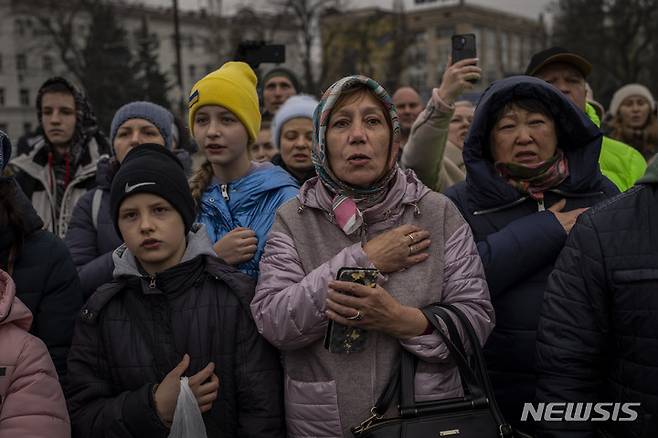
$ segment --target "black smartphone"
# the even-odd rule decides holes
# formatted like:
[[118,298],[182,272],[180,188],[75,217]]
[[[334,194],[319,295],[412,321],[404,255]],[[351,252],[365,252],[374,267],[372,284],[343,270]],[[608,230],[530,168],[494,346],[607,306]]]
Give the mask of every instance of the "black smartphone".
[[460,34],[452,36],[452,62],[453,64],[461,60],[471,58],[477,58],[476,47],[476,39],[475,34],[470,33],[468,34]]
[[[329,320],[324,340],[324,345],[330,352],[335,353],[349,354],[359,352],[365,349],[367,338],[367,331],[357,327],[351,327]],[[358,283],[374,288],[376,285],[376,280],[379,274],[378,269],[364,268],[356,268],[344,267],[339,270],[337,274],[337,280]]]
[[[476,46],[476,38],[474,33],[470,33],[468,34],[460,34],[452,36],[452,62],[453,64],[464,59],[475,58],[477,57]],[[468,81],[474,83],[477,81],[473,79]]]
[[256,68],[262,63],[273,63],[280,64],[285,62],[286,55],[285,45],[279,44],[267,44],[263,41],[243,41],[239,43],[233,60],[247,62],[252,68]]

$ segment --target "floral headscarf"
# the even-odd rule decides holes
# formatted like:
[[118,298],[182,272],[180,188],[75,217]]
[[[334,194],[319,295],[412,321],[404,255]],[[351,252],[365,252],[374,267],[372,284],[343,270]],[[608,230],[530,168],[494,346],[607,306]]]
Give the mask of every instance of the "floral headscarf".
[[[333,84],[324,94],[314,113],[314,132],[312,158],[316,171],[322,184],[334,195],[333,204],[334,215],[338,224],[346,234],[350,234],[359,229],[363,222],[361,213],[357,204],[367,205],[382,197],[386,192],[391,181],[398,172],[397,158],[400,147],[400,128],[396,109],[391,98],[384,88],[372,79],[364,76],[356,75],[343,78]],[[388,112],[392,129],[391,142],[389,148],[389,156],[388,171],[384,176],[367,188],[355,187],[337,178],[330,167],[328,157],[326,139],[327,130],[331,113],[341,95],[350,89],[365,85],[381,101]]]

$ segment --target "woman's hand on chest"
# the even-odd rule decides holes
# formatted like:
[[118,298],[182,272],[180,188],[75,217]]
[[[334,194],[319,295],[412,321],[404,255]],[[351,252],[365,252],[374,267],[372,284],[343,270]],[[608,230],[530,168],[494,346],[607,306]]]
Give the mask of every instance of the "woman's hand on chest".
[[382,233],[371,239],[362,248],[374,266],[383,273],[389,273],[398,271],[424,261],[429,257],[429,253],[423,252],[431,245],[430,232],[414,225],[403,225],[394,229]]

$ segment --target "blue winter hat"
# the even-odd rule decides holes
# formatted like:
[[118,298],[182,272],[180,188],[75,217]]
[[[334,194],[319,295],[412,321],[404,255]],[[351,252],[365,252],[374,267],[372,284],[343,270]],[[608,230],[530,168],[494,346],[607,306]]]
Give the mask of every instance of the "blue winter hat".
[[6,133],[0,130],[0,173],[2,172],[10,160],[12,151],[12,147],[9,138]]
[[160,132],[165,142],[165,147],[171,151],[172,145],[172,125],[174,122],[174,118],[170,111],[159,105],[150,102],[142,101],[135,101],[127,104],[118,109],[113,118],[110,131],[110,141],[113,146],[114,140],[118,130],[127,120],[134,119],[143,119],[153,123]]
[[307,95],[295,95],[287,99],[277,112],[272,122],[271,128],[273,144],[278,148],[280,148],[280,140],[281,130],[284,124],[288,121],[295,118],[307,118],[313,121],[314,112],[319,102],[311,96]]

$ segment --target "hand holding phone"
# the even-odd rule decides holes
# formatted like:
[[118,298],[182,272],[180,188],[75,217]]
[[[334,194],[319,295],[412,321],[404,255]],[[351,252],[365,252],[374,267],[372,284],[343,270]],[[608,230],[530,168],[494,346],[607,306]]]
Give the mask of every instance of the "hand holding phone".
[[[475,34],[470,33],[468,34],[460,34],[452,36],[452,48],[451,59],[453,65],[463,60],[477,58],[476,45],[476,39]],[[478,80],[474,78],[469,78],[468,81],[474,83]]]
[[[365,349],[367,338],[367,331],[361,328],[345,326],[332,320],[329,320],[324,340],[324,345],[330,352],[347,354],[359,352]],[[376,286],[376,280],[379,274],[378,269],[360,268],[340,268],[336,280],[357,283],[372,287]]]

